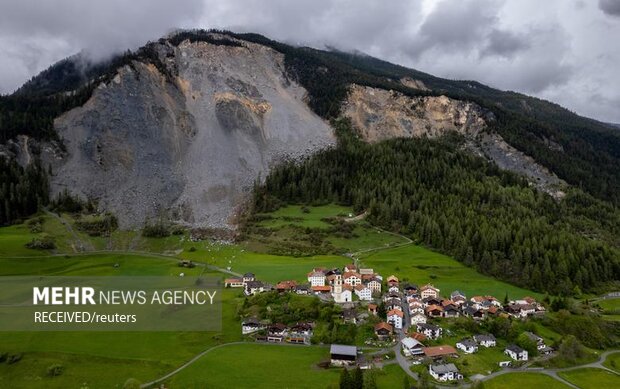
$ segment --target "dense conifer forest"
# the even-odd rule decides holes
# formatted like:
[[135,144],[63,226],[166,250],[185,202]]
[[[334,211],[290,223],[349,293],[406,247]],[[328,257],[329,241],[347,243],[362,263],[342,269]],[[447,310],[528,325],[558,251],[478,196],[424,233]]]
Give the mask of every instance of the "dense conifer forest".
[[311,204],[335,202],[353,206],[357,212],[368,211],[368,221],[390,230],[403,233],[430,247],[450,255],[486,274],[540,291],[570,295],[586,290],[591,291],[620,278],[620,254],[617,249],[620,230],[620,212],[614,207],[579,190],[571,190],[561,202],[531,187],[520,177],[500,169],[483,159],[459,150],[461,140],[455,136],[437,140],[419,139],[397,139],[370,145],[358,140],[346,119],[335,122],[341,139],[338,147],[318,154],[301,163],[289,162],[274,170],[263,185],[255,189],[255,208],[257,212],[270,211],[286,203],[306,203]]
[[48,177],[45,170],[41,166],[38,160],[24,169],[15,161],[0,157],[0,225],[8,224],[14,221],[28,216],[36,212],[42,204],[47,204],[49,200],[49,186]]

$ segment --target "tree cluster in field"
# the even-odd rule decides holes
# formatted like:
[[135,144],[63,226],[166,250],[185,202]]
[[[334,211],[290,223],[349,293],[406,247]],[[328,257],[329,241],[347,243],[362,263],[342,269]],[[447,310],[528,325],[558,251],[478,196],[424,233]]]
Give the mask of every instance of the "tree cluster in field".
[[49,200],[49,184],[47,175],[45,171],[41,166],[40,162],[37,160],[25,168],[21,167],[15,160],[5,158],[0,155],[0,225],[6,225],[29,216],[37,211],[41,205],[47,204]]
[[75,223],[76,228],[81,231],[86,233],[91,236],[108,236],[118,228],[118,219],[113,215],[109,213],[102,214],[104,215],[79,216]]
[[502,170],[483,159],[460,151],[460,138],[446,137],[437,140],[419,139],[397,139],[371,145],[358,141],[347,120],[339,120],[335,125],[340,135],[339,145],[309,158],[300,163],[288,162],[273,170],[263,185],[255,187],[254,206],[257,212],[271,211],[284,203],[316,204],[333,202],[352,206],[356,212],[368,211],[367,220],[383,228],[408,235],[428,246],[451,256],[485,274],[536,290],[565,295],[577,294],[620,279],[620,255],[617,247],[620,234],[620,212],[613,206],[577,190],[571,190],[561,202],[529,186],[523,178]]

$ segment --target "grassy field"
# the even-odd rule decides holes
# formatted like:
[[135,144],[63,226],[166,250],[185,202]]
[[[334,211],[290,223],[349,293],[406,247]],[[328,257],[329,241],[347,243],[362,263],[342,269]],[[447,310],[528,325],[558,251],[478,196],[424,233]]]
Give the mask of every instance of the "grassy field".
[[[271,228],[292,225],[301,227],[320,228],[328,228],[330,224],[320,219],[338,216],[347,216],[353,211],[348,207],[331,204],[317,207],[305,207],[297,205],[291,205],[281,208],[274,212],[267,214],[271,219],[261,221],[258,225]],[[302,211],[305,209],[307,212]]]
[[606,359],[603,363],[603,365],[607,367],[620,373],[620,352],[619,352],[608,355]]
[[603,310],[608,311],[620,311],[620,298],[614,298],[610,299],[603,299],[598,301],[597,303]]
[[372,268],[385,276],[396,273],[402,281],[423,285],[430,282],[441,289],[441,295],[448,295],[453,291],[458,289],[470,296],[475,295],[485,295],[490,294],[501,300],[508,294],[509,298],[520,298],[528,295],[537,298],[542,298],[540,294],[485,276],[449,257],[429,250],[420,246],[408,245],[400,247],[364,254],[360,256],[363,265]]
[[[116,231],[108,237],[91,237],[66,225],[75,225],[71,215],[63,215],[61,219],[47,214],[42,216],[44,232],[55,237],[57,248],[51,251],[27,250],[24,245],[39,234],[32,234],[25,224],[0,228],[0,275],[128,276],[157,275],[166,276],[197,275],[206,271],[200,265],[192,269],[178,267],[178,259],[188,259],[230,269],[237,273],[254,272],[259,279],[272,283],[287,279],[304,280],[312,267],[341,267],[352,260],[342,255],[314,255],[297,257],[284,255],[272,255],[250,250],[248,244],[226,244],[207,240],[192,242],[187,233],[159,239],[141,237],[140,232]],[[152,380],[174,369],[202,351],[218,344],[242,341],[236,311],[243,299],[239,290],[227,289],[224,293],[223,316],[223,330],[219,332],[129,332],[125,333],[71,332],[42,333],[34,332],[0,333],[0,352],[23,353],[23,359],[14,365],[0,364],[0,387],[31,388],[101,388],[120,387],[127,378],[133,377],[143,382]],[[170,381],[171,387],[230,387],[232,381],[237,387],[328,387],[337,385],[339,371],[319,369],[316,364],[327,357],[327,349],[319,347],[293,347],[245,344],[222,347],[209,354]],[[433,281],[447,295],[455,288],[470,294],[492,294],[501,299],[506,292],[512,297],[539,296],[532,292],[483,276],[452,259],[415,245],[405,246],[361,254],[363,265],[372,267],[385,277],[393,273],[406,280],[420,284]],[[305,227],[327,229],[330,225],[320,219],[350,213],[348,208],[331,205],[311,208],[307,214],[298,206],[283,208],[261,223],[284,236]],[[342,251],[351,252],[403,244],[405,239],[376,229],[361,221],[356,222],[352,239],[328,235],[326,239]],[[461,358],[463,371],[484,372],[492,370],[501,356],[501,350],[496,349]],[[401,387],[405,373],[396,365],[389,365],[375,375],[379,388]],[[63,365],[64,371],[60,377],[47,377],[47,368],[54,364]],[[107,251],[101,252],[75,253],[81,249]],[[223,278],[229,276],[222,273],[206,272]]]
[[317,366],[319,362],[329,359],[329,350],[325,347],[317,347],[247,344],[226,346],[206,355],[198,361],[172,378],[169,384],[170,388],[262,388],[324,388],[338,384],[340,369],[322,369]]
[[620,388],[620,376],[618,375],[602,369],[592,368],[585,368],[573,370],[558,373],[561,377],[583,389],[615,388]]
[[563,389],[570,388],[569,386],[551,377],[538,373],[508,373],[484,382],[484,389],[515,389],[534,388],[557,389]]

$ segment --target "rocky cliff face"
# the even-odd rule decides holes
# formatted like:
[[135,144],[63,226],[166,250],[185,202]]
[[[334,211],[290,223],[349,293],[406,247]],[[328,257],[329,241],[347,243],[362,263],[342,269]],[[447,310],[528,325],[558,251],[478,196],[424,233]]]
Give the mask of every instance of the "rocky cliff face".
[[353,125],[360,131],[363,138],[370,142],[374,142],[396,137],[418,137],[422,136],[437,137],[454,130],[464,135],[469,134],[476,135],[487,126],[484,120],[485,114],[480,107],[472,103],[450,99],[444,96],[410,97],[397,92],[352,84],[348,98],[344,105],[343,113],[352,120]]
[[[533,185],[557,198],[561,198],[564,194],[560,189],[567,184],[550,171],[537,163],[534,159],[517,150],[506,142],[499,134],[489,131],[486,122],[494,120],[492,113],[485,111],[475,103],[451,99],[445,96],[410,97],[398,92],[356,85],[352,85],[348,97],[343,107],[343,114],[351,119],[352,123],[366,141],[373,142],[399,137],[437,137],[450,132],[456,132],[466,137],[467,150],[492,160],[501,168],[526,176]],[[403,84],[420,89],[420,85],[414,84],[413,80],[402,80]]]
[[163,43],[157,48],[170,69],[174,69],[174,79],[165,76],[153,65],[137,62],[119,69],[117,75],[109,83],[100,85],[87,103],[64,114],[56,120],[55,127],[67,146],[67,152],[61,155],[48,154],[47,159],[53,166],[52,188],[57,192],[66,188],[78,195],[98,200],[100,207],[116,213],[122,227],[139,227],[149,218],[162,215],[182,223],[195,226],[228,227],[234,222],[235,210],[247,197],[255,180],[268,174],[270,167],[285,158],[297,158],[333,144],[334,138],[331,128],[308,108],[303,99],[307,91],[286,77],[281,54],[263,46],[244,42],[242,47],[215,45],[203,42],[190,43],[186,41],[178,46]]

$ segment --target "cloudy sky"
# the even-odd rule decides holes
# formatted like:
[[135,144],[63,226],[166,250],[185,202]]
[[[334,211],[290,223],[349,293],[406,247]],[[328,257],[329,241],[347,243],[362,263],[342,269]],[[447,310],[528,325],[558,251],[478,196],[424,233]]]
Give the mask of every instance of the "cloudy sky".
[[477,80],[497,88],[515,90],[555,101],[578,113],[601,120],[620,123],[620,0],[406,0],[388,1],[366,0],[119,0],[0,0],[0,93],[9,93],[29,78],[56,61],[83,49],[100,58],[127,48],[136,48],[148,40],[156,39],[174,27],[228,28],[233,30],[259,32],[277,40],[318,47],[333,46],[346,50],[356,49],[387,60],[447,78]]

